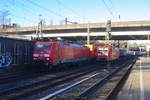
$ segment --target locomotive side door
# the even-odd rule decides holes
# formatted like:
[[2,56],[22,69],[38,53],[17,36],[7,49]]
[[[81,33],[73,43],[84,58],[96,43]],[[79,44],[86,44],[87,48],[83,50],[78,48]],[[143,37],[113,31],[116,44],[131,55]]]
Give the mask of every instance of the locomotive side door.
[[54,47],[54,50],[53,55],[54,55],[53,59],[54,61],[54,65],[57,65],[58,63],[58,45],[56,44],[54,45],[53,43]]
[[59,64],[60,64],[60,57],[61,53],[60,46],[59,44],[56,44],[55,53],[56,58],[54,59],[56,59],[56,63]]

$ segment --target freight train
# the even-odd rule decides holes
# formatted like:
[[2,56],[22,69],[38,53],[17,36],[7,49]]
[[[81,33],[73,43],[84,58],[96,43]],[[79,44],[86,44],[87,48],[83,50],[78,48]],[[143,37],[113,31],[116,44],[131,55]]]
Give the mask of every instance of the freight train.
[[52,67],[56,65],[68,64],[76,64],[80,62],[87,61],[96,62],[100,63],[107,62],[117,62],[122,56],[126,56],[125,51],[121,50],[118,48],[114,46],[108,45],[95,45],[85,46],[75,43],[70,43],[62,41],[35,41],[37,42],[33,42],[33,61],[37,63],[41,63],[46,65]]
[[62,64],[67,63],[76,63],[89,60],[91,59],[91,52],[89,48],[85,46],[75,43],[71,43],[60,41],[35,41],[37,42],[33,42],[33,61],[35,62],[39,62],[44,64],[48,66],[53,66]]
[[32,45],[31,41],[24,39],[21,37],[18,38],[14,36],[12,37],[10,37],[10,35],[4,37],[4,34],[3,37],[1,35],[0,40],[0,67],[4,67],[17,66],[23,66],[30,65],[32,62]]

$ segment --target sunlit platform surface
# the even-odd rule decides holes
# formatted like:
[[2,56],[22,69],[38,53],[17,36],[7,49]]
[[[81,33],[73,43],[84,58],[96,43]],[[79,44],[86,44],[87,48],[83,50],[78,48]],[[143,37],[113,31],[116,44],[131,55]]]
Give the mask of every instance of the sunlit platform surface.
[[122,89],[119,93],[117,97],[118,100],[150,100],[150,57],[139,57],[139,58],[136,62],[136,63],[133,67],[133,69],[130,74],[127,81],[126,82]]

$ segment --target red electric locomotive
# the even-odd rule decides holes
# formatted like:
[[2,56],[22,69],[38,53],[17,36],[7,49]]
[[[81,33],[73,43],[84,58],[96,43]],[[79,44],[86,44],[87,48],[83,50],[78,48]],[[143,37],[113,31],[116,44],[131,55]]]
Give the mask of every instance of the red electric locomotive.
[[94,54],[96,59],[96,61],[113,61],[119,59],[120,55],[120,51],[119,48],[117,48],[112,46],[106,45],[102,45],[104,46],[96,46],[94,50]]
[[32,43],[34,44],[33,53],[33,60],[37,62],[42,62],[47,65],[56,65],[64,63],[70,63],[68,62],[75,63],[81,61],[83,61],[91,59],[91,53],[89,48],[79,44],[71,43],[56,41],[41,41],[37,42]]

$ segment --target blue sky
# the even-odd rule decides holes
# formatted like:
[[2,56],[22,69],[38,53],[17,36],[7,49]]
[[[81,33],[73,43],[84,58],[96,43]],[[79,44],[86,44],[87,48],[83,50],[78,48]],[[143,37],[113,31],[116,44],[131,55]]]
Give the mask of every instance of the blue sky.
[[[66,15],[70,21],[81,23],[94,22],[106,22],[109,18],[113,21],[119,21],[136,20],[150,20],[150,8],[149,3],[150,5],[150,0],[0,0],[0,12],[7,10],[9,11],[9,15],[8,18],[11,18],[11,22],[20,24],[22,26],[28,26],[37,25],[39,19],[39,15],[41,14],[43,19],[45,19],[47,25],[53,22],[53,24],[60,24],[65,17]],[[118,15],[120,15],[120,20],[119,20]],[[106,5],[104,4],[105,1]]]

